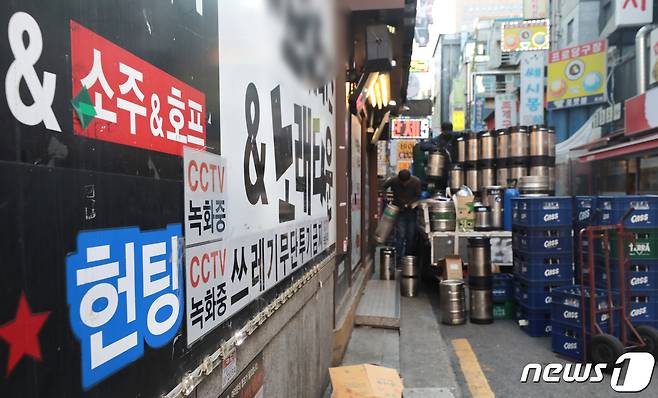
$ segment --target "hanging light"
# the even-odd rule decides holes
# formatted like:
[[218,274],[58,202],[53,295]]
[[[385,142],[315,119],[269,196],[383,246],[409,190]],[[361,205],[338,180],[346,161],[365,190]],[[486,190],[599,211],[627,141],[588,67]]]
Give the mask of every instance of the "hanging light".
[[381,101],[384,107],[388,106],[390,99],[390,79],[388,73],[383,73],[379,75],[379,80],[381,95]]
[[381,84],[378,80],[376,85],[375,83],[375,94],[377,98],[377,107],[378,109],[382,109],[382,89]]

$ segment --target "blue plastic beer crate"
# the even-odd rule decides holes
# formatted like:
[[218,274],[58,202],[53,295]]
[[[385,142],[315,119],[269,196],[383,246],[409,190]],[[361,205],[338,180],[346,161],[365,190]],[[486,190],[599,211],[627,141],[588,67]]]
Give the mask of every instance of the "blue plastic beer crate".
[[513,199],[513,224],[520,226],[532,226],[536,227],[549,226],[553,227],[562,226],[572,226],[572,201],[571,197],[522,197]]
[[516,314],[517,321],[521,329],[527,334],[532,337],[539,337],[550,336],[551,332],[551,315],[550,310],[534,310],[522,304],[518,304]]
[[600,225],[609,225],[618,223],[626,212],[631,207],[635,209],[625,221],[625,227],[653,227],[658,226],[658,195],[628,195],[626,196],[599,196],[597,205],[600,213]]
[[631,293],[630,300],[628,303],[629,308],[628,311],[628,315],[632,323],[635,325],[650,323],[658,321],[658,296],[655,292],[647,293],[633,292],[635,293]]
[[571,227],[557,227],[553,228],[541,227],[517,227],[513,230],[512,239],[514,250],[518,250],[528,252],[571,252],[573,242]]
[[572,284],[571,279],[558,281],[542,282],[533,282],[518,276],[517,275],[514,284],[514,296],[517,302],[533,309],[542,310],[550,310],[551,298],[551,292],[556,288],[563,286]]
[[573,277],[573,264],[571,252],[548,253],[542,253],[518,251],[514,251],[513,262],[514,272],[518,275],[528,280],[536,282],[545,282],[559,280],[571,280]]
[[493,281],[492,294],[494,303],[502,303],[514,299],[513,280],[514,278],[512,274],[506,273],[494,273],[492,276]]
[[563,356],[575,359],[580,359],[582,354],[582,346],[583,342],[582,337],[582,328],[571,325],[565,324],[555,320],[552,320],[551,325],[551,347],[553,352]]
[[[571,285],[557,288],[552,290],[551,297],[551,306],[552,320],[576,327],[581,327],[583,317],[581,309],[581,287],[578,285]],[[596,289],[597,298],[596,299],[596,306],[597,310],[604,310],[608,308],[608,300],[606,291],[601,289]],[[610,318],[608,313],[599,313],[596,317],[598,325],[606,324]],[[588,317],[590,312],[589,301],[589,288],[585,288],[586,299],[585,301],[586,309],[585,313]],[[618,299],[616,293],[613,297],[613,301],[615,304]],[[619,316],[617,311],[613,316]]]
[[[634,242],[625,239],[624,244],[624,255],[632,260],[636,259],[651,260],[658,260],[658,228],[634,228],[627,230],[633,234]],[[610,258],[617,258],[619,251],[617,233],[610,233],[608,246]],[[605,245],[604,240],[596,240],[594,248],[596,254],[603,256]]]
[[[654,260],[631,260],[630,264],[625,273],[626,283],[627,288],[632,292],[654,292],[658,293],[658,261]],[[597,287],[602,288],[607,288],[607,283],[608,275],[606,274],[605,265],[597,261],[595,276]],[[610,279],[612,289],[618,290],[620,278],[619,271],[617,264],[611,261],[610,268]]]
[[597,213],[597,196],[576,196],[574,199],[574,224],[582,227],[590,225],[596,225]]

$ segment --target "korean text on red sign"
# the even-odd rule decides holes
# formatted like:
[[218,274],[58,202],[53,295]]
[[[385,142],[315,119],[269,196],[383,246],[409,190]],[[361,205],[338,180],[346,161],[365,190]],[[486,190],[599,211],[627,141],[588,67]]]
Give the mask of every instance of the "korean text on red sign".
[[206,143],[206,103],[204,94],[73,21],[71,23],[72,97],[77,97],[84,87],[88,90],[95,112],[94,118],[85,128],[74,114],[74,132],[78,135],[180,156],[185,146],[204,150]]
[[606,40],[600,40],[560,50],[551,51],[549,57],[549,63],[559,62],[594,54],[600,53],[606,51]]

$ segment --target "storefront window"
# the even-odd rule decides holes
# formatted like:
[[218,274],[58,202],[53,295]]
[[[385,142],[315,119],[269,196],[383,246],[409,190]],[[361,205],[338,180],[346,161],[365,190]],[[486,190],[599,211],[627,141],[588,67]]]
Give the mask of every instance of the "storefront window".
[[639,161],[639,180],[638,193],[643,194],[658,194],[658,155],[653,155],[655,156],[640,158]]
[[[593,185],[594,187],[594,194],[626,194],[632,186],[634,178],[630,178],[627,173],[628,171],[627,160],[603,160],[595,162],[594,169],[596,174],[596,178]],[[628,185],[630,181],[631,186]]]

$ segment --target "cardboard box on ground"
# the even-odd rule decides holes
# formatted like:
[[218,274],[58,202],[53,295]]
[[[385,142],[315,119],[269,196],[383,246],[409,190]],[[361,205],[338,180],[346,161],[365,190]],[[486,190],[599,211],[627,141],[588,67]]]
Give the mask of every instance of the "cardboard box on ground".
[[329,369],[333,391],[332,398],[401,398],[404,387],[396,369],[367,364],[334,367]]

